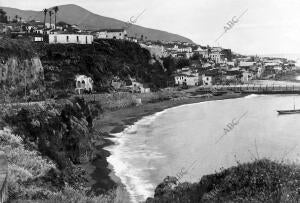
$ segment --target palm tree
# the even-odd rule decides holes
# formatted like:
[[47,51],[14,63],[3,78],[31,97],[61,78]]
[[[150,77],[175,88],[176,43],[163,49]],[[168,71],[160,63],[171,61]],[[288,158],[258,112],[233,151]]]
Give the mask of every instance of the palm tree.
[[53,12],[50,10],[49,9],[50,22],[50,28],[52,28],[51,25],[52,16]]
[[59,10],[58,6],[56,6],[53,8],[55,15],[55,30],[56,28],[56,21],[57,13]]
[[44,29],[45,31],[46,21],[46,16],[48,12],[48,9],[44,8],[46,9],[43,9],[44,17]]

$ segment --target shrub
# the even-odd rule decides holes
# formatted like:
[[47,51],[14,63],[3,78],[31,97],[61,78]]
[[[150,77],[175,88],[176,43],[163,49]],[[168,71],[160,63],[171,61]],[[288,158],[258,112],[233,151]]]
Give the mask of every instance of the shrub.
[[300,198],[300,170],[297,165],[285,164],[272,161],[265,159],[257,160],[252,163],[240,164],[238,166],[227,169],[215,174],[204,176],[201,179],[199,183],[187,183],[177,184],[173,183],[173,187],[170,187],[170,179],[166,179],[156,188],[154,198],[148,198],[147,202],[199,202],[298,202]]

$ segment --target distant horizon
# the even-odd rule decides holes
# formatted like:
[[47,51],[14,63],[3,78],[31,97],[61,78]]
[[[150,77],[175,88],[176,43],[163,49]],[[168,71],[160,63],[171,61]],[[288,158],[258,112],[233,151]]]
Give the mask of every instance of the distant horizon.
[[[168,0],[164,1],[154,0],[149,1],[127,0],[104,0],[100,2],[95,0],[84,1],[82,0],[54,0],[50,1],[44,0],[14,0],[8,1],[0,0],[0,6],[15,8],[22,10],[40,11],[44,8],[54,7],[53,6],[70,4],[79,6],[96,14],[99,15],[124,21],[128,21],[130,17],[139,15],[143,10],[147,11],[138,19],[137,24],[144,27],[161,30],[187,37],[197,44],[224,47],[245,55],[270,55],[286,53],[291,54],[300,53],[300,37],[300,24],[297,19],[300,19],[300,2],[293,0],[267,0],[263,1],[255,0],[228,0],[224,1],[212,0],[192,0],[187,3],[182,0]],[[247,11],[241,19],[217,42],[214,42],[223,31],[229,21],[240,15],[247,9]]]

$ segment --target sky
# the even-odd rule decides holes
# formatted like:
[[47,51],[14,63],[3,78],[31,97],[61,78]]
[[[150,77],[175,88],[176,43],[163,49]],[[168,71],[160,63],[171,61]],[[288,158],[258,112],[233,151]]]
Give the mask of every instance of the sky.
[[[145,10],[145,11],[138,19],[136,24],[146,27],[162,30],[188,37],[196,43],[201,45],[220,46],[231,49],[236,52],[244,54],[272,55],[273,54],[300,54],[300,0],[146,0],[42,0],[0,0],[0,6],[6,6],[26,10],[39,10],[57,5],[70,4],[76,4],[94,13],[104,16],[115,18],[121,20],[128,21],[131,16],[137,16]],[[216,39],[224,32],[224,28],[228,22],[234,20],[236,22],[217,42]],[[245,14],[237,21],[235,19],[243,13]]]

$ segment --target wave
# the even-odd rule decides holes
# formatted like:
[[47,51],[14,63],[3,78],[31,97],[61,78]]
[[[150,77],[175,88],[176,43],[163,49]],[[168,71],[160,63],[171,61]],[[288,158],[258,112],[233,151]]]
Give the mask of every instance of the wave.
[[[104,148],[109,151],[111,154],[107,159],[110,164],[113,168],[115,174],[119,177],[129,193],[132,202],[137,202],[144,201],[148,197],[153,196],[154,189],[157,185],[152,184],[147,176],[147,172],[154,170],[158,170],[156,168],[147,164],[154,160],[166,157],[157,150],[157,149],[149,147],[146,142],[142,135],[137,135],[137,131],[143,128],[148,128],[157,118],[163,114],[167,110],[163,110],[165,111],[158,112],[151,116],[147,116],[136,122],[132,125],[127,127],[122,133],[111,134],[115,137],[107,139],[114,141],[115,145]],[[144,163],[135,163],[139,160],[144,160]]]
[[[115,175],[119,177],[129,193],[132,202],[138,202],[145,201],[146,198],[153,196],[156,185],[151,182],[151,177],[149,177],[149,171],[159,170],[149,163],[158,159],[163,159],[167,157],[164,154],[160,153],[158,148],[151,147],[147,142],[145,134],[146,130],[150,128],[152,123],[166,112],[201,104],[213,102],[221,102],[224,100],[213,100],[198,103],[186,104],[169,108],[149,116],[144,117],[132,125],[126,127],[123,132],[112,134],[113,138],[107,138],[116,144],[105,148],[112,154],[107,159],[109,163],[112,167]],[[141,164],[138,160],[143,161]]]
[[260,95],[255,94],[251,94],[249,95],[244,97],[245,99],[249,99],[254,98],[260,96]]

